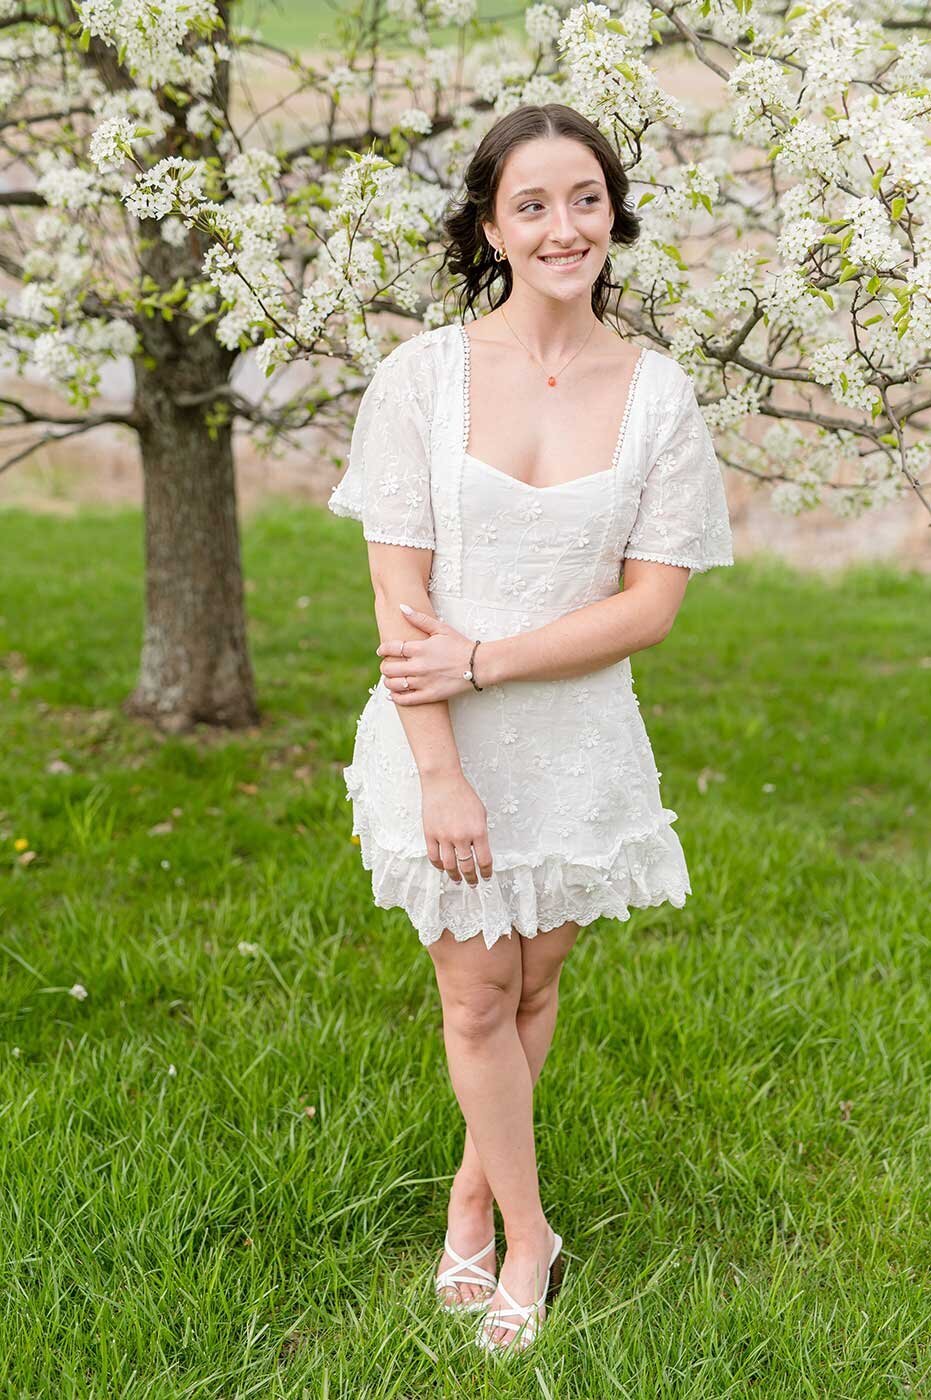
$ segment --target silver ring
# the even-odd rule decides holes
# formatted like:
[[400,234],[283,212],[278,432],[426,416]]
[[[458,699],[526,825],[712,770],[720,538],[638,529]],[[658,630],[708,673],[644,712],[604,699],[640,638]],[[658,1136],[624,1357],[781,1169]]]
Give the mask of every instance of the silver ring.
[[404,646],[407,639],[402,639],[400,646],[400,655],[406,659],[404,650]]
[[407,676],[402,677],[404,684],[404,689],[407,690],[410,688],[409,683]]
[[471,852],[465,855],[461,855],[454,847],[454,852],[457,858],[460,862],[465,861],[473,861],[474,857],[472,856]]

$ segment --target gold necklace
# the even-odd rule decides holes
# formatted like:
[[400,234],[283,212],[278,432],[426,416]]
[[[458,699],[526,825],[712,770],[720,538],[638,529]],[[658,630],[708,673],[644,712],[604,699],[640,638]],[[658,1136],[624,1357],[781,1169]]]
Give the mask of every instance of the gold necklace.
[[[511,325],[502,306],[501,314],[512,333],[518,341],[536,363],[545,371],[545,367],[520,339]],[[597,317],[593,317],[592,326],[585,339],[580,346],[559,370],[559,375],[586,345],[598,321]],[[557,375],[548,374],[546,383],[551,387],[557,386]]]

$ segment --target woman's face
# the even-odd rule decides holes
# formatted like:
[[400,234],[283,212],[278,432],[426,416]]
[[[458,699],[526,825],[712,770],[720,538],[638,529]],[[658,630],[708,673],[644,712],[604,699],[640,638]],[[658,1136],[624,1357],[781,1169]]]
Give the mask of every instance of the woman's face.
[[[509,154],[503,168],[495,203],[496,222],[482,224],[490,244],[506,253],[514,279],[525,281],[542,294],[563,300],[587,297],[607,258],[614,215],[600,163],[588,147],[568,137],[539,138],[520,144]],[[545,260],[548,255],[583,252],[585,256],[575,262],[559,266]]]

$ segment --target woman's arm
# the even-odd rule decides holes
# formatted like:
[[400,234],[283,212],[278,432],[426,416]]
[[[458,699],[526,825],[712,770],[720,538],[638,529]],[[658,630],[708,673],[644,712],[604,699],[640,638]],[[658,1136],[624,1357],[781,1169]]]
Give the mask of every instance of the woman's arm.
[[[486,808],[463,771],[445,697],[432,703],[423,704],[400,716],[419,774],[422,796],[422,817],[426,856],[436,869],[445,871],[452,881],[476,886],[480,877],[486,881],[493,875],[493,859],[489,841]],[[398,604],[406,596],[417,600],[419,615],[426,620],[436,620],[427,589],[432,552],[422,548],[370,542],[368,546],[377,620],[381,635],[409,633],[412,640],[422,633],[406,622]]]
[[[482,687],[507,681],[561,679],[588,673],[615,663],[662,640],[670,630],[685,593],[690,569],[670,564],[630,559],[626,560],[623,592],[584,606],[534,630],[481,643],[473,658],[476,683]],[[406,620],[420,631],[420,639],[405,647],[406,659],[400,660],[399,620],[404,617],[399,606],[393,623],[389,610],[383,630],[391,636],[380,643],[381,669],[392,698],[402,708],[429,706],[472,687],[462,674],[469,663],[473,641],[432,614],[417,610]],[[404,687],[403,676],[409,679],[410,689]]]
[[[422,631],[406,621],[398,606],[401,600],[411,599],[418,611],[435,616],[427,588],[433,551],[403,546],[368,542],[370,570],[375,598],[375,612],[380,638],[422,639]],[[402,716],[402,722],[421,779],[445,775],[458,775],[462,769],[446,698],[421,705]]]
[[476,683],[482,685],[518,680],[540,680],[570,678],[612,665],[640,650],[656,645],[668,635],[683,599],[689,575],[689,568],[632,559],[626,561],[623,592],[584,606],[531,631],[481,643],[475,658]]

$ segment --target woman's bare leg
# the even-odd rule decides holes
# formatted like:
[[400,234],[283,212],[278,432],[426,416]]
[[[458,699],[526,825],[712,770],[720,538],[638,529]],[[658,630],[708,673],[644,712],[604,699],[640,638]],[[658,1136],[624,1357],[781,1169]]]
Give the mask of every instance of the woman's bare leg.
[[[543,1232],[538,1226],[542,1219],[532,1134],[532,1092],[552,1041],[558,1006],[558,984],[561,967],[579,932],[578,925],[571,921],[532,940],[517,936],[520,964],[520,982],[515,1000],[516,959],[510,956],[503,964],[508,976],[503,980],[498,969],[494,974],[494,984],[501,989],[498,1000],[508,1009],[526,1067],[522,1085],[529,1081],[529,1136],[532,1179],[527,1220],[511,1219],[499,1198],[508,1237],[516,1249],[505,1284],[511,1290],[520,1286],[521,1257],[535,1250],[527,1241],[543,1239],[546,1258],[552,1234],[547,1226]],[[467,1256],[480,1248],[493,1232],[493,1193],[471,1130],[467,1127],[464,1155],[450,1192],[449,1223],[456,1247]],[[447,1003],[470,1002],[470,988],[481,985],[494,963],[480,936],[458,947],[447,934],[431,947],[444,1006],[444,1028],[446,1032]],[[450,1285],[451,1295],[466,1300],[483,1292],[481,1285]],[[487,1270],[495,1270],[494,1250],[477,1261]],[[456,954],[472,945],[475,958],[457,959]],[[513,943],[513,937],[499,940],[490,952]],[[438,1268],[444,1269],[454,1262],[445,1252]],[[454,1028],[446,1035],[448,1052],[457,1035]],[[489,993],[479,991],[477,1001],[489,1001]],[[537,1231],[526,1223],[536,1214]],[[454,1022],[456,1012],[451,1008],[449,1019]],[[444,996],[444,984],[449,987],[449,997]],[[513,1141],[506,1129],[508,1146]]]
[[[579,925],[572,920],[533,939],[520,938],[522,961],[522,989],[516,1015],[518,1033],[535,1086],[552,1043],[558,1011],[558,984],[563,964],[579,934]],[[490,1207],[492,1194],[470,1133],[466,1125],[463,1155],[455,1180],[467,1195]]]

